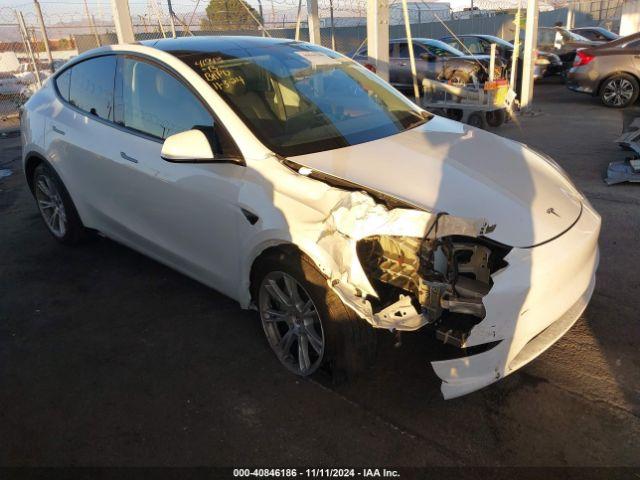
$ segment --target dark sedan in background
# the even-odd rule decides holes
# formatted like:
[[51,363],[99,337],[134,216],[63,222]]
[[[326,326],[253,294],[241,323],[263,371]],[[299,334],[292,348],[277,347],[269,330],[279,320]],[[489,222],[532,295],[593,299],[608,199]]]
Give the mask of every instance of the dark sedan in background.
[[[465,34],[463,35],[442,37],[440,40],[461,51],[476,55],[490,55],[492,43],[496,45],[496,55],[500,57],[507,66],[509,70],[511,66],[511,61],[514,49],[514,45],[506,40],[492,35],[480,34]],[[537,79],[547,76],[561,73],[563,65],[559,57],[552,53],[545,52],[538,50],[534,68],[534,78]],[[518,78],[521,78],[522,66],[522,47],[519,53],[517,69],[518,73]]]
[[602,27],[580,27],[571,29],[571,32],[575,33],[587,39],[592,41],[596,41],[607,42],[616,40],[620,38],[619,35],[606,29]]
[[[490,59],[488,55],[468,55],[439,40],[420,38],[413,38],[413,44],[417,76],[421,85],[423,78],[448,82],[455,85],[482,84],[488,80]],[[413,85],[410,64],[408,43],[406,39],[394,39],[389,41],[389,82],[403,92],[411,89]],[[358,50],[353,57],[353,59],[370,68],[366,46]],[[499,58],[495,65],[494,78],[503,78],[505,70],[504,64]]]
[[640,91],[640,33],[636,33],[596,47],[578,50],[574,63],[567,76],[567,87],[574,91],[599,96],[605,106],[616,108],[623,108],[632,105],[638,98]]
[[576,53],[579,48],[588,48],[598,46],[604,42],[593,41],[570,31],[562,27],[542,27],[538,29],[538,37],[537,46],[539,50],[555,54],[559,57],[563,64],[563,74],[567,72],[571,67],[576,56]]

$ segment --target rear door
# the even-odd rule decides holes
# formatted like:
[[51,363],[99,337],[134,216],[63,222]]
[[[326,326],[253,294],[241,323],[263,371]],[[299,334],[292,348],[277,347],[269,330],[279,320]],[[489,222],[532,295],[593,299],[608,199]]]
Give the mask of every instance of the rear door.
[[47,124],[46,139],[48,143],[49,157],[69,190],[82,219],[87,226],[102,230],[106,228],[110,214],[110,191],[105,179],[109,173],[111,162],[110,157],[112,148],[113,94],[116,60],[113,54],[88,59],[65,70],[55,80],[55,85],[63,102],[61,107],[54,110]]

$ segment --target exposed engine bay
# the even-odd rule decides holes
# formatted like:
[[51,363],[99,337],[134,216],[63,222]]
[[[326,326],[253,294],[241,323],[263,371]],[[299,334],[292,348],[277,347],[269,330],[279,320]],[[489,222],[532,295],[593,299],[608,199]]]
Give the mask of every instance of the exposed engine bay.
[[482,300],[492,287],[491,274],[506,265],[503,259],[509,249],[494,245],[494,251],[479,240],[470,238],[451,236],[440,238],[427,236],[423,238],[384,236],[375,235],[358,241],[357,246],[358,257],[379,296],[378,303],[384,308],[390,306],[399,295],[409,295],[413,307],[420,312],[425,322],[436,330],[437,337],[446,343],[463,348],[470,329],[484,318],[486,313]]
[[336,262],[337,268],[331,269],[330,285],[347,305],[375,327],[398,331],[412,331],[427,326],[435,331],[436,337],[446,343],[463,349],[472,328],[486,316],[483,298],[493,286],[492,275],[507,265],[504,259],[511,249],[482,236],[497,228],[483,219],[468,219],[441,213],[432,213],[375,191],[368,191],[357,185],[306,168],[289,161],[284,161],[290,168],[340,189],[345,192],[326,218],[316,244]]

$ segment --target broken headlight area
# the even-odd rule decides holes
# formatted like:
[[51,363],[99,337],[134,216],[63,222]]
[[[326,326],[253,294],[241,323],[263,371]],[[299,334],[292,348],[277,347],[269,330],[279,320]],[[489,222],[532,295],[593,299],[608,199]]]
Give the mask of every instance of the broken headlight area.
[[410,300],[414,309],[422,315],[423,323],[434,330],[437,338],[445,343],[461,348],[465,347],[471,329],[485,317],[486,311],[482,300],[489,292],[493,284],[491,275],[507,265],[504,259],[510,249],[481,238],[459,236],[429,237],[422,238],[382,235],[374,235],[358,240],[356,247],[357,255],[364,271],[379,298],[369,298],[374,311],[383,312],[393,309],[401,299]]

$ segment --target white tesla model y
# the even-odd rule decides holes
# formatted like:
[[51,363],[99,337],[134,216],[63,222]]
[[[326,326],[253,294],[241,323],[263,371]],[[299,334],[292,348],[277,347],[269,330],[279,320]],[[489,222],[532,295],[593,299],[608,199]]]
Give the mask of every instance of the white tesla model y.
[[237,300],[243,308],[257,308],[268,342],[284,366],[299,376],[312,374],[323,364],[352,373],[368,363],[374,348],[374,327],[398,332],[426,329],[457,352],[450,358],[431,362],[447,399],[484,387],[531,361],[561,337],[581,315],[592,294],[597,266],[600,217],[555,162],[524,145],[423,111],[365,68],[333,51],[301,42],[249,37],[194,37],[101,48],[78,56],[61,69],[26,104],[21,118],[24,172],[46,226],[57,240],[71,245],[96,231],[137,250]]

